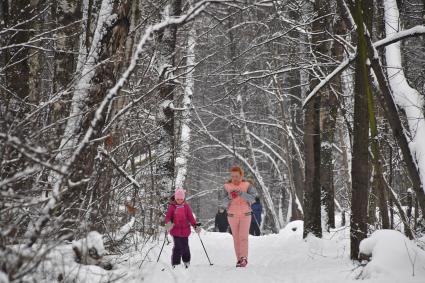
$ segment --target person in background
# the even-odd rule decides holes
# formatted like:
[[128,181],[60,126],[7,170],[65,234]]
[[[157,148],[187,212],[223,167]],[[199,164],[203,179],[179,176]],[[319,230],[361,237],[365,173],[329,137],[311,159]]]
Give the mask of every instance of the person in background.
[[227,232],[229,225],[227,217],[227,213],[225,209],[221,207],[220,207],[215,217],[215,226],[214,231],[219,232]]
[[262,213],[262,205],[259,197],[255,197],[255,202],[251,205],[252,213],[253,211],[252,216],[250,230],[250,234],[255,236],[259,236],[261,235],[261,231],[260,229],[262,217],[261,215]]

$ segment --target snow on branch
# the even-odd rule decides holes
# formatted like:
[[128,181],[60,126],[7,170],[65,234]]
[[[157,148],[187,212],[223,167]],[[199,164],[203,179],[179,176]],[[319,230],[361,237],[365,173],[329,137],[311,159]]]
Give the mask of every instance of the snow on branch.
[[[417,36],[425,34],[425,26],[419,25],[399,32],[395,32],[390,35],[387,34],[387,37],[378,41],[373,44],[376,48],[380,47],[384,47],[396,42],[397,42],[406,38]],[[303,103],[303,108],[317,92],[327,84],[329,83],[331,79],[338,75],[347,67],[353,62],[357,55],[356,53],[351,53],[348,58],[344,60],[341,64],[316,86],[307,96]]]
[[325,79],[321,80],[319,84],[315,86],[313,90],[308,94],[303,103],[303,108],[308,103],[313,96],[332,80],[335,76],[339,75],[342,71],[344,71],[346,67],[348,67],[350,63],[354,61],[356,55],[357,54],[354,53],[350,54],[348,58],[347,58],[333,71],[328,75]]
[[35,173],[40,171],[41,167],[42,166],[37,165],[36,166],[30,167],[27,168],[22,171],[20,171],[15,174],[9,178],[0,181],[0,188],[5,186],[10,183],[16,182],[16,181],[24,178]]
[[374,45],[376,48],[380,47],[384,47],[396,42],[400,41],[406,38],[417,36],[419,36],[425,34],[425,26],[423,25],[419,25],[409,29],[393,33],[390,35],[387,34],[387,37],[384,38],[375,42]]
[[66,174],[59,166],[55,166],[47,162],[40,159],[37,155],[41,155],[47,153],[46,149],[39,147],[35,148],[30,146],[21,140],[20,138],[2,133],[0,133],[0,139],[4,139],[7,144],[9,144],[22,154],[24,156],[33,162],[42,165],[42,166],[51,170],[59,174]]
[[111,163],[118,172],[122,174],[124,178],[125,178],[131,183],[139,189],[141,189],[142,188],[140,184],[130,175],[121,167],[118,164],[114,157],[109,154],[106,150],[102,149],[101,152],[102,156],[103,155],[110,160]]
[[[390,86],[393,91],[393,97],[396,104],[403,109],[406,115],[411,138],[409,145],[410,150],[414,159],[421,179],[422,189],[424,189],[425,179],[425,118],[423,113],[425,104],[424,99],[417,90],[411,87],[408,83],[403,70],[401,55],[400,42],[393,40],[388,40],[388,42],[394,42],[386,47],[385,54],[388,66],[387,70],[389,79]],[[392,39],[396,37],[399,33],[395,32],[400,28],[399,17],[399,12],[396,0],[384,0],[385,14],[385,29],[387,38]],[[425,27],[416,27],[416,31],[425,32]],[[411,32],[407,34],[413,34]]]

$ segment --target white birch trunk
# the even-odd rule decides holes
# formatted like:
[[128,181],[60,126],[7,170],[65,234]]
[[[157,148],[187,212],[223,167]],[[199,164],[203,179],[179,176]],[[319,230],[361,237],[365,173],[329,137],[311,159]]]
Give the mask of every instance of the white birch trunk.
[[180,147],[178,151],[175,164],[176,168],[175,185],[176,188],[183,188],[187,175],[188,159],[190,154],[189,150],[191,137],[191,130],[189,125],[191,121],[191,112],[192,100],[194,89],[194,71],[193,67],[195,64],[195,48],[196,42],[195,40],[196,36],[195,23],[192,23],[188,34],[187,51],[187,57],[186,62],[189,69],[186,76],[186,84],[184,90],[184,94],[182,102],[183,107],[181,124]]

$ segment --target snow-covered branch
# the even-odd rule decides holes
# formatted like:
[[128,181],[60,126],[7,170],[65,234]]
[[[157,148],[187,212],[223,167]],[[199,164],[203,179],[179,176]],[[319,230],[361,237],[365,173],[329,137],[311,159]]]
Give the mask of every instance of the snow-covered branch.
[[[419,171],[423,190],[425,189],[425,124],[424,109],[425,105],[423,96],[409,85],[405,76],[403,69],[401,57],[400,42],[395,42],[396,37],[402,37],[395,33],[399,30],[400,24],[399,20],[400,18],[396,0],[384,0],[385,14],[385,28],[386,34],[389,39],[387,43],[394,42],[386,47],[385,53],[388,67],[387,69],[390,86],[393,92],[393,97],[395,102],[405,113],[407,118],[411,140],[409,146]],[[416,27],[415,31],[425,32],[425,27]],[[411,31],[405,34],[414,34]]]
[[[415,27],[405,30],[397,32],[391,32],[391,34],[387,34],[387,37],[375,42],[374,45],[376,48],[380,47],[384,47],[392,44],[407,38],[418,36],[425,34],[425,26],[415,26]],[[349,66],[353,62],[357,55],[358,54],[352,53],[336,68],[324,79],[320,81],[320,83],[316,85],[312,91],[308,94],[303,103],[303,108],[307,104],[310,99],[326,85],[336,76],[337,76]]]
[[327,75],[325,79],[321,80],[319,84],[316,85],[312,91],[308,94],[303,103],[303,108],[310,101],[312,97],[331,81],[334,77],[338,75],[346,69],[354,60],[356,56],[356,54],[352,53],[336,68],[328,75]]
[[423,25],[419,25],[409,29],[403,30],[402,31],[394,30],[394,27],[391,28],[391,32],[386,34],[388,35],[384,38],[375,42],[374,45],[377,48],[381,47],[385,47],[392,44],[407,38],[418,36],[425,34],[425,26]]

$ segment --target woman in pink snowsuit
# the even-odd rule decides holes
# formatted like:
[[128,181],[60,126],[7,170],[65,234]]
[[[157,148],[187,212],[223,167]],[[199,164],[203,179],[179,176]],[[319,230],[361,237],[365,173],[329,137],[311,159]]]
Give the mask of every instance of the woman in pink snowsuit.
[[248,262],[248,238],[251,221],[251,205],[255,200],[257,193],[254,187],[248,182],[242,179],[243,177],[243,171],[240,167],[236,166],[231,168],[230,172],[231,174],[231,181],[230,181],[224,185],[225,196],[222,205],[227,208],[228,214],[228,221],[230,225],[234,242],[234,247],[237,260],[236,267],[245,267]]
[[191,225],[198,234],[201,230],[200,227],[196,225],[196,221],[193,215],[190,205],[185,200],[185,191],[180,188],[175,191],[174,199],[169,204],[165,219],[166,229],[173,236],[174,244],[172,255],[172,259],[171,259],[173,268],[181,263],[183,259],[184,266],[188,269],[191,258],[188,242],[188,238],[191,233]]

